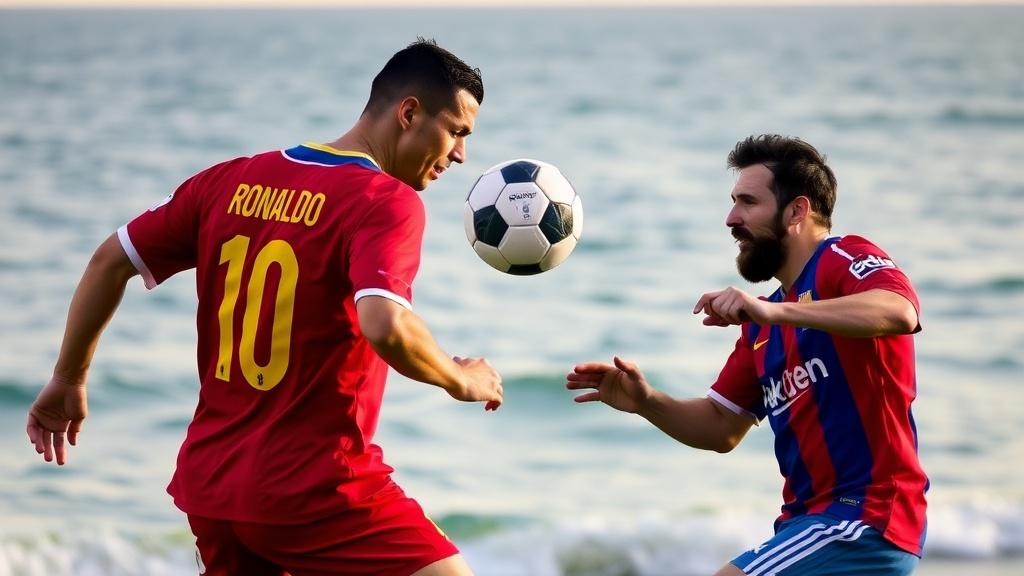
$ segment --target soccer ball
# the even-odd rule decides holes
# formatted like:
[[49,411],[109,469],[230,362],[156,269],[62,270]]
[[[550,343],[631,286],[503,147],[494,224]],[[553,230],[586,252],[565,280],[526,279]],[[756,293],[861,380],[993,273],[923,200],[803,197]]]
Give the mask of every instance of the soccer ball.
[[465,232],[471,246],[482,260],[499,271],[516,275],[533,275],[549,270],[564,261],[574,249],[581,237],[583,221],[582,201],[569,182],[554,165],[537,160],[517,159],[504,162],[492,167],[483,173],[469,192],[464,211]]

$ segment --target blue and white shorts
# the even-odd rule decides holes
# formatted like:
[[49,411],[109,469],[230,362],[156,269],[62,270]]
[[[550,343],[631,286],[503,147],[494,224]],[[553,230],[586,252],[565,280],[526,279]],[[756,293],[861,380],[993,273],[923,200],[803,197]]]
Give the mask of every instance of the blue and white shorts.
[[884,539],[879,531],[859,521],[843,520],[829,516],[817,514],[801,516],[785,521],[778,526],[775,536],[759,546],[740,555],[731,562],[748,576],[841,576],[851,575],[905,576],[911,574],[917,565],[919,558]]

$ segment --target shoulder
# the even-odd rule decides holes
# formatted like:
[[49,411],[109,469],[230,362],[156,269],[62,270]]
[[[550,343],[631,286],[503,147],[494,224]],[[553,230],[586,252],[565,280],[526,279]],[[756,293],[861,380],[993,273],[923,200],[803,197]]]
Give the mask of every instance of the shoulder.
[[277,161],[281,156],[279,151],[269,151],[247,156],[241,156],[229,159],[216,164],[206,169],[204,172],[223,172],[232,170],[245,168],[257,163],[263,163],[269,161]]
[[834,240],[822,255],[822,261],[828,266],[839,266],[844,267],[853,266],[860,262],[868,261],[877,264],[882,260],[889,260],[888,255],[878,246],[864,237],[856,235],[846,235]]
[[894,272],[900,272],[899,268],[893,260],[885,251],[869,240],[861,236],[853,235],[848,235],[842,237],[833,243],[822,257],[823,268],[828,272],[842,273],[844,278],[863,286],[860,282],[876,272],[884,271],[881,276],[886,277]]
[[875,254],[884,254],[883,250],[874,243],[863,236],[855,235],[850,234],[840,237],[838,241],[834,244],[837,248],[842,249],[854,256],[861,255],[868,253]]
[[415,222],[422,228],[426,218],[426,210],[421,196],[408,185],[385,173],[376,172],[371,174],[369,178],[362,187],[362,193],[365,204],[363,212],[367,217],[367,222],[392,223],[398,221]]
[[198,172],[188,179],[185,183],[200,183],[207,184],[233,175],[240,171],[245,169],[253,163],[267,157],[269,155],[274,153],[269,152],[250,156],[246,156],[238,157],[223,161],[208,167]]
[[416,206],[422,210],[423,206],[422,198],[418,192],[403,182],[383,172],[378,172],[369,180],[368,187],[375,198],[383,202],[396,202]]

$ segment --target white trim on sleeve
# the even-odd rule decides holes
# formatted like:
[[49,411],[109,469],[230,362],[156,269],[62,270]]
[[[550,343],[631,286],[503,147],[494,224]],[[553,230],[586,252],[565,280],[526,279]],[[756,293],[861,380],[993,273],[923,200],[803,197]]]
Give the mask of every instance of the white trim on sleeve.
[[742,415],[746,415],[750,417],[759,425],[760,419],[753,413],[743,408],[726,398],[715,390],[712,389],[707,392],[707,397],[720,404],[724,407],[737,414]]
[[386,290],[377,288],[369,288],[357,291],[354,296],[354,302],[356,302],[363,297],[368,296],[378,296],[386,298],[395,302],[407,309],[412,310],[411,302],[403,297]]
[[127,224],[119,228],[117,232],[120,243],[132,263],[142,276],[147,289],[152,289],[156,287],[157,283],[152,274],[139,254],[132,243],[128,233]]

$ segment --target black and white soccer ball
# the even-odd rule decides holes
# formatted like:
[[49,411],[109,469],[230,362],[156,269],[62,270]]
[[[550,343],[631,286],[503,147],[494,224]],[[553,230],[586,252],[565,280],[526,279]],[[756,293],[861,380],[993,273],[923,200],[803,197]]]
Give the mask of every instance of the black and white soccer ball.
[[532,275],[550,270],[565,260],[575,248],[581,237],[583,222],[582,200],[569,182],[555,166],[538,160],[517,159],[501,163],[485,171],[470,190],[465,206],[464,221],[466,234],[472,248],[483,261],[499,271],[516,275]]

